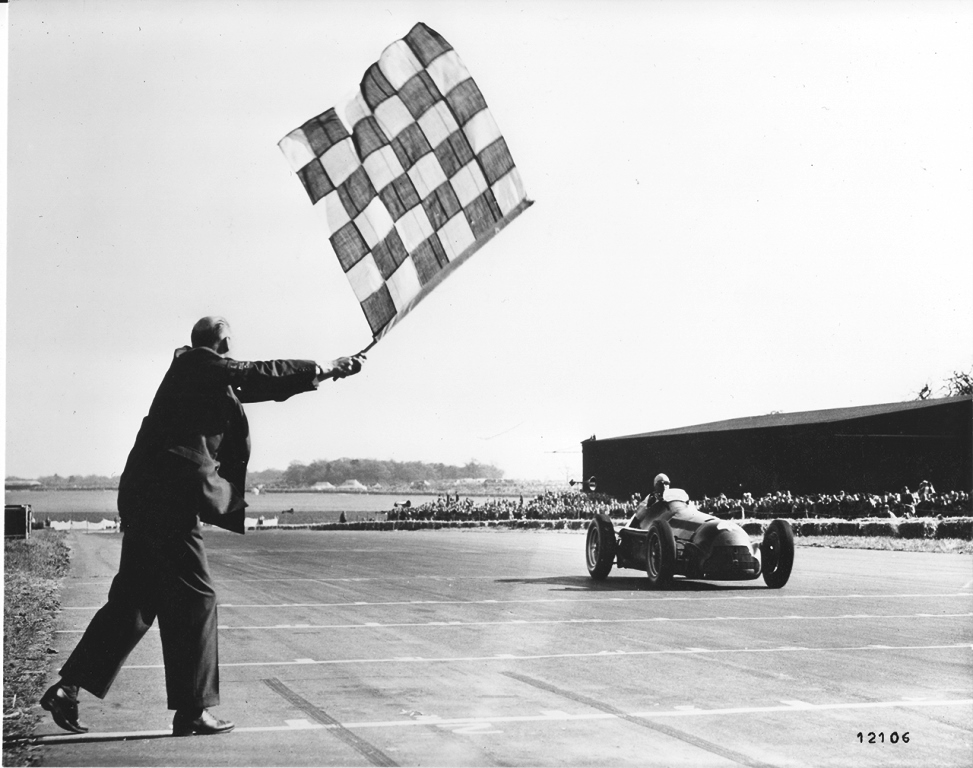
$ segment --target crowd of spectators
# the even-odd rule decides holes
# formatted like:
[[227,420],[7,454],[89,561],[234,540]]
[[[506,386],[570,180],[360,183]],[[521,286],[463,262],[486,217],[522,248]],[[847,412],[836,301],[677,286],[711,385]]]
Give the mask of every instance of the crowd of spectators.
[[[757,498],[746,492],[738,500],[722,494],[715,498],[704,497],[693,502],[700,511],[725,519],[812,518],[898,518],[968,516],[972,514],[970,495],[967,491],[936,492],[932,485],[924,482],[915,493],[904,486],[901,491],[880,494],[852,493],[794,495],[787,491],[773,492]],[[387,516],[388,520],[488,521],[527,519],[589,519],[597,513],[604,513],[616,519],[629,519],[641,499],[636,496],[622,503],[605,494],[571,492],[548,492],[530,499],[505,497],[487,499],[477,505],[473,499],[447,495],[420,505],[397,505]]]
[[949,516],[963,516],[971,514],[970,494],[964,491],[913,493],[906,486],[901,491],[878,494],[860,493],[813,494],[796,496],[787,491],[771,493],[756,499],[746,492],[742,499],[729,499],[723,494],[715,498],[705,498],[695,504],[700,510],[721,518],[840,518],[851,519],[881,517],[890,518],[903,518]]
[[461,499],[457,496],[442,496],[433,501],[414,506],[400,505],[388,513],[387,520],[467,520],[476,521],[528,519],[589,519],[597,513],[604,513],[616,518],[632,512],[637,502],[622,503],[602,494],[587,494],[579,492],[549,492],[532,498],[516,497],[489,498],[479,505],[469,498]]

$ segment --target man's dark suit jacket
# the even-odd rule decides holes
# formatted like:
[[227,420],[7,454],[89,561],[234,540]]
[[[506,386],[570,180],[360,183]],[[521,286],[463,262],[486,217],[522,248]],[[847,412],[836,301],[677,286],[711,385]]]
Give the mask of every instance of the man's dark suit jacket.
[[250,454],[249,428],[242,402],[283,401],[295,394],[315,389],[316,362],[308,360],[235,361],[207,348],[183,347],[175,351],[174,359],[157,392],[130,453],[119,484],[118,505],[122,529],[167,536],[184,534],[196,527],[197,519],[244,534],[246,472]]

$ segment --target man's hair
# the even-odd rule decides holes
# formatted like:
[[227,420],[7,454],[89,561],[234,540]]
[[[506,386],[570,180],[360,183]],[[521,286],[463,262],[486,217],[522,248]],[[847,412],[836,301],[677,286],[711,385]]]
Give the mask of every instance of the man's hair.
[[217,316],[208,316],[201,319],[194,325],[191,335],[191,343],[194,348],[201,347],[216,348],[221,340],[229,335],[230,331],[229,323],[225,318]]

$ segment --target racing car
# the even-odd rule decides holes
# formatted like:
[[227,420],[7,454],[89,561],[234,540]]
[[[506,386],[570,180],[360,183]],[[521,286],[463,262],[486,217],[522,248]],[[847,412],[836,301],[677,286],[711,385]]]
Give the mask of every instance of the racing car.
[[617,530],[607,514],[599,513],[589,523],[586,541],[586,563],[590,576],[597,580],[605,580],[614,565],[645,571],[652,587],[667,587],[676,575],[691,579],[719,580],[752,580],[761,576],[768,587],[778,589],[786,584],[791,573],[794,557],[794,538],[790,523],[776,518],[767,526],[761,542],[752,544],[748,534],[739,524],[700,512],[690,501],[687,493],[680,489],[667,489],[660,500],[650,506],[643,520],[638,520],[638,515]]

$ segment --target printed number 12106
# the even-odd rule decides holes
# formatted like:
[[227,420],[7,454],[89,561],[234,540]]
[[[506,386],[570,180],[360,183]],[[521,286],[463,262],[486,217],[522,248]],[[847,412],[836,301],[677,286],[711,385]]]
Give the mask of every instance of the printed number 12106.
[[860,743],[867,743],[871,744],[887,742],[893,744],[900,743],[909,743],[910,739],[909,732],[905,732],[900,735],[898,732],[891,732],[888,736],[883,732],[867,732],[869,733],[858,732],[857,737]]

